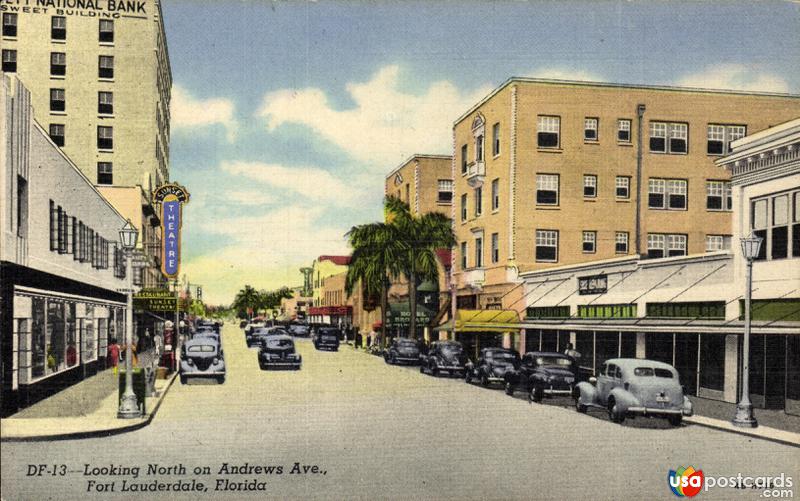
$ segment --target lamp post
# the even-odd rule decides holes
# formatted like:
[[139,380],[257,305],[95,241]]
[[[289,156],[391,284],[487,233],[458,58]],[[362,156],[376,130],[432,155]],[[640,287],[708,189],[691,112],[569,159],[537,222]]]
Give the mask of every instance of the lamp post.
[[759,254],[763,239],[755,236],[751,232],[750,236],[740,239],[743,257],[746,261],[746,292],[745,290],[743,361],[741,395],[732,424],[741,427],[757,428],[758,424],[753,414],[753,408],[749,398],[749,360],[750,352],[749,347],[751,324],[752,267],[753,261]]
[[121,243],[126,255],[127,293],[126,326],[126,338],[125,389],[121,398],[118,413],[118,418],[129,419],[142,417],[142,412],[138,405],[137,398],[133,390],[132,369],[132,357],[133,303],[132,254],[138,240],[138,232],[129,219],[119,233]]

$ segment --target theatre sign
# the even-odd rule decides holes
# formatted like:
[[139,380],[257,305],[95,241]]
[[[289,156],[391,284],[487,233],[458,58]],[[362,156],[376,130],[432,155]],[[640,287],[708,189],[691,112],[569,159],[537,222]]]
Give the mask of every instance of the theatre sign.
[[162,231],[162,259],[161,270],[163,275],[169,278],[175,278],[179,274],[181,245],[180,233],[182,222],[182,205],[189,202],[189,192],[183,187],[177,184],[171,183],[159,187],[153,193],[153,201],[159,206]]

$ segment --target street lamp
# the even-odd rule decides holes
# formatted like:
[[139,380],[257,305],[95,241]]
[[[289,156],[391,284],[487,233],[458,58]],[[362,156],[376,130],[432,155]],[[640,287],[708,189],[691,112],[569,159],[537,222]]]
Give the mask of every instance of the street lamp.
[[133,390],[132,365],[133,301],[132,254],[138,240],[138,231],[129,220],[119,232],[121,244],[126,255],[127,293],[126,326],[126,338],[125,389],[120,401],[118,412],[118,418],[129,419],[142,417],[142,412],[138,405],[137,398]]
[[753,414],[753,408],[749,398],[749,360],[750,352],[749,347],[751,324],[752,267],[753,261],[759,254],[763,239],[752,234],[750,236],[740,239],[743,257],[746,261],[746,286],[744,312],[745,310],[744,327],[743,360],[741,396],[737,405],[735,417],[732,422],[735,426],[756,428],[758,424]]

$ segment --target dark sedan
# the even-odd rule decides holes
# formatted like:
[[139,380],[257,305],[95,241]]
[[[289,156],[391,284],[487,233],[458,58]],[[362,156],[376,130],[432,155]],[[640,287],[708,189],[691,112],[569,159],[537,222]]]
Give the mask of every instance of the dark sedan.
[[527,393],[530,401],[540,403],[545,396],[563,395],[567,396],[572,395],[577,379],[577,368],[575,360],[568,355],[552,352],[530,352],[524,356],[517,370],[507,372],[505,376],[505,392],[511,396],[516,391],[523,391]]
[[416,340],[404,338],[394,338],[389,346],[384,352],[384,359],[387,364],[419,364],[420,351]]
[[420,373],[428,372],[434,376],[439,376],[440,373],[446,372],[450,375],[465,376],[467,358],[462,345],[456,341],[434,341],[430,346],[427,352],[420,355]]
[[290,336],[290,333],[281,327],[261,327],[252,329],[249,333],[246,334],[246,340],[248,347],[260,346],[261,342],[265,337],[277,335],[281,335]]
[[481,351],[478,361],[474,363],[470,361],[466,365],[465,380],[468,384],[473,380],[479,380],[482,386],[487,387],[492,383],[498,382],[503,383],[507,371],[512,370],[519,366],[520,360],[520,356],[518,352],[514,350],[503,348],[484,348]]
[[325,350],[338,351],[340,342],[341,332],[339,329],[332,327],[318,327],[312,336],[312,341],[317,350]]
[[292,337],[287,335],[270,335],[262,339],[258,355],[259,365],[262,370],[275,369],[287,369],[300,370],[302,362],[302,358],[300,354],[296,353],[294,342]]

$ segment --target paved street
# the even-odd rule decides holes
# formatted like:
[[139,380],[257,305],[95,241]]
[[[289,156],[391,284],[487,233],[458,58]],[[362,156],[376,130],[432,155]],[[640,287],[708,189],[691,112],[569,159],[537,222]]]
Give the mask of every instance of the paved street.
[[[43,492],[58,500],[131,498],[143,496],[121,491],[123,479],[129,484],[197,480],[209,487],[206,493],[146,493],[147,498],[177,499],[672,499],[666,480],[668,470],[691,465],[713,476],[790,474],[798,481],[798,449],[694,426],[673,429],[656,422],[637,420],[621,426],[608,422],[601,414],[580,415],[564,405],[530,405],[523,397],[509,398],[502,392],[465,384],[462,380],[422,376],[415,367],[386,366],[382,360],[344,347],[339,353],[317,352],[307,340],[297,341],[304,360],[301,372],[263,372],[258,369],[255,349],[247,350],[241,330],[230,324],[224,327],[223,340],[229,375],[224,385],[193,383],[183,386],[176,381],[152,425],[141,430],[108,438],[44,443],[2,443],[2,496],[3,500],[42,499]],[[130,475],[85,477],[86,450],[94,451],[89,468],[114,466],[142,467],[137,480]],[[231,468],[249,465],[283,466],[282,474],[219,474],[224,462]],[[264,481],[262,492],[217,491],[218,479],[235,482]],[[757,499],[761,492],[726,489],[702,493],[703,499]],[[67,465],[67,475],[26,476],[28,464]],[[183,463],[186,475],[147,474],[147,464],[170,466]],[[89,479],[102,484],[114,481],[114,493],[87,491]],[[320,473],[290,474],[294,463],[319,466]],[[211,474],[192,474],[194,467],[210,466]]]

